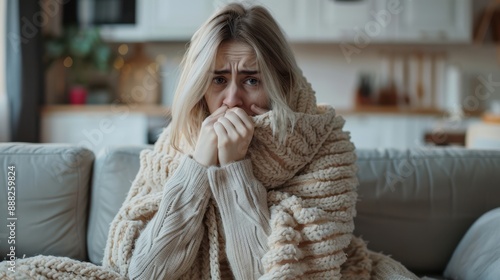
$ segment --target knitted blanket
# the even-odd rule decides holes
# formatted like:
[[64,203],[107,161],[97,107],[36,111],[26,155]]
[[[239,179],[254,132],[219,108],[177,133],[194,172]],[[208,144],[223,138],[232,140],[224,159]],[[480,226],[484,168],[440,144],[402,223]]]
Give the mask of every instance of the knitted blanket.
[[[354,148],[348,133],[342,130],[344,121],[330,106],[317,106],[314,93],[305,81],[303,87],[298,89],[289,100],[289,105],[295,113],[296,122],[294,127],[289,127],[286,145],[278,145],[271,130],[273,111],[254,117],[255,127],[254,136],[248,152],[255,176],[268,191],[268,204],[271,215],[271,233],[268,239],[269,250],[262,260],[267,273],[261,279],[419,279],[400,264],[386,256],[369,251],[363,241],[353,236],[357,184]],[[111,225],[102,266],[98,266],[61,257],[41,256],[18,260],[16,273],[6,273],[0,263],[0,279],[22,279],[26,278],[57,279],[115,279],[126,278],[135,242],[141,231],[158,210],[161,201],[163,186],[178,166],[182,154],[169,145],[169,134],[166,128],[152,150],[143,150],[140,155],[140,168],[126,199]],[[214,203],[210,203],[205,214],[206,233],[196,260],[182,279],[230,279],[224,248],[224,238],[222,234],[220,218]]]

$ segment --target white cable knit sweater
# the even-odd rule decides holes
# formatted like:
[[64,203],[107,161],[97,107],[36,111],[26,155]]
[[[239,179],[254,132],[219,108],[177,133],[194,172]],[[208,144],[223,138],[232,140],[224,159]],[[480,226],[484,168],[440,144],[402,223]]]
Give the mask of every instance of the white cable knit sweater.
[[111,225],[102,267],[58,257],[40,256],[18,261],[18,275],[42,276],[51,279],[114,279],[131,276],[135,279],[369,279],[418,279],[400,264],[388,257],[369,251],[364,242],[353,236],[357,184],[354,148],[348,133],[342,131],[344,121],[330,106],[316,106],[314,93],[305,82],[304,87],[293,94],[289,105],[296,113],[297,120],[294,130],[290,129],[285,146],[278,146],[272,135],[270,121],[273,117],[273,111],[254,117],[256,128],[247,159],[222,167],[205,168],[186,155],[179,153],[168,144],[168,129],[164,131],[152,150],[141,151],[140,169],[125,201]]

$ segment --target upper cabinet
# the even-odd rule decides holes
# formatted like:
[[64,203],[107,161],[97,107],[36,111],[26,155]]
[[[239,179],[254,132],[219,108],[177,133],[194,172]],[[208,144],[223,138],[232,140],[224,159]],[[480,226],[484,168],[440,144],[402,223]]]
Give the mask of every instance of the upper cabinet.
[[214,3],[206,0],[191,0],[187,1],[167,0],[148,0],[148,2],[154,2],[146,8],[149,10],[148,36],[150,40],[156,41],[171,40],[189,40],[195,32],[210,16],[214,11]]
[[254,2],[265,7],[269,10],[284,32],[287,38],[292,41],[300,41],[313,40],[317,37],[317,33],[315,32],[316,26],[311,20],[312,7],[313,7],[309,1],[295,0],[267,0],[260,2],[256,1]]
[[331,41],[354,42],[362,44],[374,41],[380,41],[390,37],[395,33],[398,15],[401,9],[400,5],[394,5],[387,7],[385,1],[373,0],[343,1],[321,0],[317,2],[318,24],[318,34],[317,38],[320,40]]
[[[267,7],[283,29],[291,42],[327,42],[365,44],[373,42],[386,43],[471,43],[472,17],[472,0],[307,0],[236,0],[245,4],[259,4]],[[218,8],[231,1],[225,0],[195,0],[185,1],[163,0],[137,0],[137,25],[116,25],[101,27],[104,38],[111,41],[170,41],[189,40],[196,30]]]
[[[356,43],[361,45],[372,42],[389,43],[466,43],[471,41],[472,17],[472,6],[470,0],[357,0],[353,1],[341,0],[316,0],[319,23],[317,40],[322,41]],[[311,14],[311,22],[316,21]]]
[[399,41],[442,42],[470,42],[472,38],[472,4],[470,0],[402,0],[402,11],[398,19],[399,30],[396,34]]

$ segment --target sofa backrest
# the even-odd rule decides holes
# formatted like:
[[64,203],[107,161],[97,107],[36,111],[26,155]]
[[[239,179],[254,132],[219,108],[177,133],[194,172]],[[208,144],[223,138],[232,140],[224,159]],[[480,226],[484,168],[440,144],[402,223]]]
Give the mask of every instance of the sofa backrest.
[[119,210],[138,171],[140,166],[139,157],[141,151],[145,149],[152,149],[154,145],[145,145],[143,146],[132,146],[110,147],[101,150],[96,157],[94,168],[94,174],[92,182],[89,218],[87,237],[88,254],[90,261],[96,264],[101,264],[103,259],[104,251],[111,222]]
[[357,206],[357,216],[355,220],[355,234],[368,241],[368,247],[375,251],[380,251],[391,256],[402,263],[414,272],[441,274],[460,240],[474,221],[487,211],[500,206],[500,151],[491,151],[454,148],[429,148],[425,149],[399,150],[357,150],[358,177],[360,182],[358,189],[359,199]]
[[[0,222],[0,253],[2,260],[13,253],[19,258],[28,257],[40,254],[49,255],[64,256],[80,260],[87,260],[86,239],[89,188],[94,155],[90,150],[70,145],[60,144],[0,143]],[[10,250],[13,245],[15,250]]]

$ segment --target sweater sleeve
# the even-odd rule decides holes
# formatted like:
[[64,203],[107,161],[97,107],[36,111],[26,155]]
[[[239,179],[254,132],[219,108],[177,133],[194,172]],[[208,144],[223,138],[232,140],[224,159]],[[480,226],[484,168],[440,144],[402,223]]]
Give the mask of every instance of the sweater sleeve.
[[267,237],[269,233],[269,212],[267,204],[267,192],[260,182],[255,178],[253,174],[251,161],[247,159],[230,164],[220,168],[212,167],[208,169],[208,174],[209,184],[214,198],[218,206],[221,215],[226,241],[226,253],[233,273],[236,279],[257,279],[262,275],[264,271],[261,260],[268,249],[267,244]]
[[202,222],[210,196],[210,192],[205,168],[189,157],[185,155],[181,160],[177,169],[166,184],[158,211],[140,234],[135,244],[135,248],[131,258],[129,270],[129,278],[134,279],[177,279],[189,269],[196,257],[204,232]]

